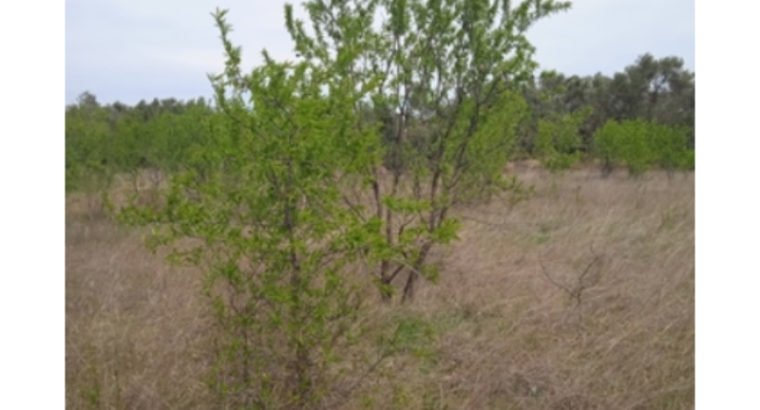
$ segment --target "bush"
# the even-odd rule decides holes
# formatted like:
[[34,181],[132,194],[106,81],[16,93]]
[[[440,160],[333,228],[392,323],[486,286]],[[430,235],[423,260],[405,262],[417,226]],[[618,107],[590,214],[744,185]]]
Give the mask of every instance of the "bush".
[[[194,155],[191,168],[173,174],[165,199],[155,208],[132,204],[120,211],[123,222],[151,226],[153,245],[169,245],[174,260],[202,268],[207,276],[206,291],[222,334],[212,385],[223,408],[318,408],[338,383],[326,374],[332,364],[348,356],[352,330],[360,311],[360,298],[352,284],[349,267],[358,256],[357,233],[367,228],[340,205],[340,191],[333,178],[342,171],[341,146],[352,130],[347,125],[352,118],[347,107],[357,101],[345,94],[322,95],[319,69],[307,63],[281,64],[269,60],[246,77],[231,71],[238,66],[237,51],[226,38],[229,28],[221,11],[215,15],[227,53],[228,72],[213,79],[223,117],[214,123],[215,133],[204,148],[201,159]],[[242,96],[249,93],[251,100],[246,101]]]
[[594,151],[597,157],[602,160],[603,168],[608,172],[616,165],[626,165],[632,175],[637,175],[654,166],[660,167],[668,170],[683,169],[693,169],[694,163],[694,151],[688,148],[688,130],[681,127],[671,127],[641,120],[632,120],[620,122],[610,120],[594,134]]
[[580,149],[582,145],[582,140],[580,132],[580,128],[591,113],[590,109],[583,109],[570,114],[563,115],[552,119],[543,119],[538,121],[538,132],[535,144],[535,153],[541,160],[544,166],[550,170],[555,171],[566,169],[570,167],[580,159],[581,155]]

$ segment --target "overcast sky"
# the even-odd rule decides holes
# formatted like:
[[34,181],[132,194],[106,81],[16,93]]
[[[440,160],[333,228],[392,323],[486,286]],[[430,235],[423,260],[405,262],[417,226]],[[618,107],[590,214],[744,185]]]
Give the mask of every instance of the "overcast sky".
[[[84,90],[94,93],[103,104],[118,101],[133,104],[141,99],[170,98],[186,99],[212,95],[206,73],[218,73],[223,67],[222,49],[210,13],[217,7],[230,9],[228,20],[233,26],[232,40],[243,47],[243,63],[246,70],[260,61],[260,52],[264,47],[276,58],[291,57],[291,42],[284,27],[283,0],[66,0],[66,103],[72,103]],[[694,0],[575,0],[571,10],[539,21],[529,32],[529,37],[537,49],[536,58],[542,69],[554,69],[566,74],[590,75],[599,72],[610,74],[634,62],[637,57],[647,52],[659,57],[674,55],[683,58],[687,67],[694,71]],[[300,6],[300,0],[290,2]]]

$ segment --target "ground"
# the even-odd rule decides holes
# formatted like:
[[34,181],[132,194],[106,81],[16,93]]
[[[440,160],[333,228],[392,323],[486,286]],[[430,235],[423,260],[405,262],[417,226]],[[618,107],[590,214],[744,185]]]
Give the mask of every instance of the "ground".
[[[520,409],[689,409],[694,408],[694,174],[653,171],[633,179],[620,170],[605,178],[597,168],[582,168],[555,175],[528,163],[510,167],[532,191],[521,202],[503,196],[456,210],[464,225],[457,242],[433,253],[442,271],[438,284],[422,284],[412,305],[389,307],[371,299],[368,320],[380,330],[392,316],[425,324],[425,342],[383,362],[349,396],[334,403],[339,408]],[[194,269],[171,266],[143,246],[141,231],[120,227],[99,210],[97,198],[72,193],[67,197],[66,246],[66,387],[68,408],[215,408],[203,378],[212,364],[208,351],[214,335],[201,292],[202,275]]]

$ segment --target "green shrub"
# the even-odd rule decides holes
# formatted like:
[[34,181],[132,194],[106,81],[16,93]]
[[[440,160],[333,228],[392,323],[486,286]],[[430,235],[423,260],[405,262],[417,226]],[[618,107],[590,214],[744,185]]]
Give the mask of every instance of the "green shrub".
[[[215,15],[226,50],[228,71],[212,80],[223,115],[213,123],[215,132],[201,151],[195,151],[189,167],[172,175],[166,195],[156,208],[133,203],[121,210],[120,217],[124,222],[152,227],[152,245],[170,247],[172,259],[199,267],[206,273],[206,290],[220,333],[213,386],[223,408],[317,408],[338,383],[326,376],[330,365],[347,357],[353,326],[360,312],[360,298],[350,279],[350,265],[358,258],[356,238],[367,228],[341,205],[341,194],[334,178],[343,171],[342,144],[350,138],[351,107],[360,96],[349,93],[322,94],[321,71],[309,63],[281,64],[271,60],[244,76],[238,73],[238,50],[228,42],[229,28],[221,11]],[[171,138],[154,146],[159,157],[168,160]],[[156,126],[167,135],[167,126],[158,119]],[[245,101],[243,94],[250,94],[252,101]]]
[[550,170],[557,171],[569,168],[580,159],[581,155],[582,138],[580,132],[580,128],[591,112],[588,108],[550,119],[541,119],[538,123],[538,131],[534,149],[535,153],[541,160],[544,166]]
[[596,156],[601,159],[604,168],[607,172],[617,165],[626,165],[632,175],[637,175],[655,166],[670,170],[679,169],[693,169],[694,161],[694,152],[688,148],[688,130],[682,127],[671,127],[641,120],[632,120],[620,122],[610,120],[594,134],[594,151]]

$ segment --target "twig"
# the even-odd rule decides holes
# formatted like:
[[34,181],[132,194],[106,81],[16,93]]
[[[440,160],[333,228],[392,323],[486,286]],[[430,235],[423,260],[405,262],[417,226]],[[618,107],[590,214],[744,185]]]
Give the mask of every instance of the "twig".
[[539,263],[542,269],[543,275],[554,285],[565,292],[575,301],[575,305],[578,306],[581,304],[583,291],[595,284],[593,283],[584,283],[584,280],[591,270],[594,265],[601,260],[602,255],[596,254],[592,244],[590,248],[591,252],[594,256],[592,260],[578,277],[576,285],[572,288],[568,287],[557,281],[551,276],[545,266],[541,257],[539,255]]

